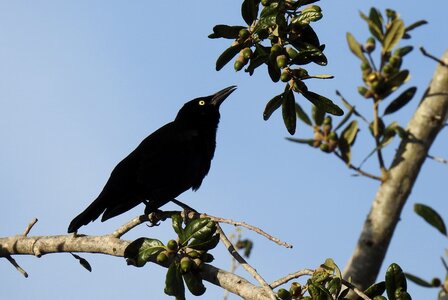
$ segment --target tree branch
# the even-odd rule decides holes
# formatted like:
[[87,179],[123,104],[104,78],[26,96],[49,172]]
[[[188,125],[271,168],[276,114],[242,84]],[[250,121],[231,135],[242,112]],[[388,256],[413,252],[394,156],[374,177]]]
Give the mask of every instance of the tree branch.
[[[109,255],[119,257],[124,257],[124,250],[132,241],[122,240],[112,235],[101,236],[73,235],[39,236],[28,236],[19,235],[0,238],[0,257],[8,258],[14,255],[33,255],[39,257],[46,254],[57,253],[68,253],[72,252],[79,253],[93,253]],[[260,300],[269,300],[271,299],[264,289],[254,285],[243,278],[210,265],[204,264],[201,270],[201,274],[204,280],[221,287],[245,299]],[[133,221],[138,219],[134,217]]]
[[[429,149],[437,135],[444,126],[448,115],[448,67],[439,64],[436,70],[430,85],[414,115],[407,126],[408,137],[402,140],[392,163],[387,179],[380,185],[354,251],[346,266],[344,273],[345,278],[351,277],[354,284],[363,290],[372,284],[375,280],[379,271],[400,216],[402,209],[410,194],[421,167],[427,156]],[[448,62],[448,50],[443,56],[442,61]]]

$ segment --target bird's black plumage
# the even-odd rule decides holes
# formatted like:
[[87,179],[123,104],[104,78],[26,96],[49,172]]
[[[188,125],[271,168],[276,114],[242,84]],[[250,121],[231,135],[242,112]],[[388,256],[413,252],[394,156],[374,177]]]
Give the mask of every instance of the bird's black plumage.
[[197,190],[210,169],[210,165],[214,154],[216,143],[216,133],[220,117],[219,109],[220,105],[237,87],[231,86],[210,96],[198,98],[188,102],[182,107],[173,121],[158,129],[142,141],[140,145],[117,165],[112,172],[110,177],[99,196],[80,214],[72,220],[68,228],[68,232],[75,232],[82,226],[94,221],[102,214],[101,222],[123,213],[144,202],[149,210],[156,210],[188,189]]

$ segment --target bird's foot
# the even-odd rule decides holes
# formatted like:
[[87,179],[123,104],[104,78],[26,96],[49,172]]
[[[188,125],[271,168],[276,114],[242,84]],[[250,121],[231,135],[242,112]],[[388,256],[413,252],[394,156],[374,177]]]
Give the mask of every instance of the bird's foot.
[[163,219],[159,216],[163,213],[161,210],[157,210],[149,213],[146,213],[146,210],[145,213],[148,218],[148,220],[150,224],[147,224],[148,227],[152,227],[159,226],[161,222],[159,222]]

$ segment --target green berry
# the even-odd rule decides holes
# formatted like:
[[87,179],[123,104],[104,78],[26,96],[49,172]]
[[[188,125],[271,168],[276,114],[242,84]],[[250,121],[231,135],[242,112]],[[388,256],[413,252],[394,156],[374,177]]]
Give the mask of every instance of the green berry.
[[181,269],[183,273],[185,273],[189,272],[192,266],[192,261],[187,257],[185,256],[181,258],[180,265],[180,269]]
[[276,62],[278,67],[281,68],[285,68],[287,66],[288,60],[287,56],[285,55],[279,55],[278,57],[277,55]]
[[177,251],[178,249],[178,243],[174,240],[169,240],[167,244],[167,248],[171,251]]
[[249,39],[250,33],[247,29],[244,28],[240,30],[239,33],[238,37],[243,40],[246,40],[248,37]]
[[240,51],[240,54],[246,59],[250,59],[252,55],[253,54],[251,49],[248,47],[245,48]]
[[283,82],[287,82],[291,79],[291,75],[289,71],[290,70],[285,70],[281,73],[280,80]]

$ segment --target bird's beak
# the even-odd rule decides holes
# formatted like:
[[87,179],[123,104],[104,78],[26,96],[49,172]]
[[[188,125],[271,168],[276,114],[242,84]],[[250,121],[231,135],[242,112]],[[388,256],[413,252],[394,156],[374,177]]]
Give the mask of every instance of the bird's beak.
[[235,86],[230,86],[212,95],[212,100],[211,98],[210,104],[219,107],[224,100],[238,87]]

